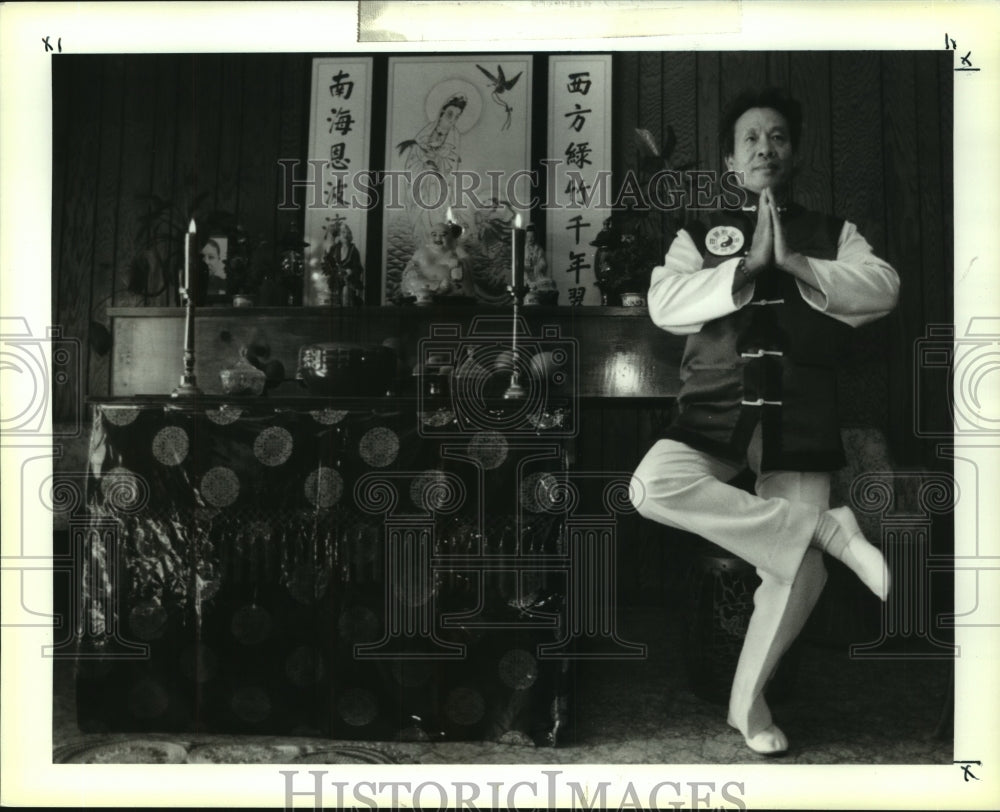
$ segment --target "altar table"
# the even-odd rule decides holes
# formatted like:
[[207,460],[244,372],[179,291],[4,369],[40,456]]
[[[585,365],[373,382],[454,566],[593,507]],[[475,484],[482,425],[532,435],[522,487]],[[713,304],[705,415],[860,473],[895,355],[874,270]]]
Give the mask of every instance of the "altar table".
[[566,464],[557,411],[528,434],[464,426],[446,406],[421,412],[390,399],[302,400],[297,403],[207,396],[188,400],[150,397],[94,401],[91,441],[77,684],[79,723],[85,731],[186,731],[312,735],[357,739],[484,739],[529,744],[556,744],[569,704],[565,594],[567,554],[558,479]]

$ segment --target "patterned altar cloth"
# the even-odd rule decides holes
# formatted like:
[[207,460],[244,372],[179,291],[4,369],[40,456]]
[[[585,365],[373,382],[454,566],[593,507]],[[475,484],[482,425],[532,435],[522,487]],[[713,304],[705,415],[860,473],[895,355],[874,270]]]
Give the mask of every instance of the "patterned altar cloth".
[[557,655],[567,633],[563,612],[566,577],[563,512],[557,482],[565,457],[559,437],[540,426],[532,436],[466,430],[445,410],[425,414],[394,408],[281,407],[257,400],[235,406],[210,401],[193,405],[164,400],[94,403],[87,499],[89,518],[79,541],[84,595],[77,630],[79,723],[84,731],[192,731],[310,735],[383,740],[483,739],[528,744],[555,744],[567,714],[567,660]]

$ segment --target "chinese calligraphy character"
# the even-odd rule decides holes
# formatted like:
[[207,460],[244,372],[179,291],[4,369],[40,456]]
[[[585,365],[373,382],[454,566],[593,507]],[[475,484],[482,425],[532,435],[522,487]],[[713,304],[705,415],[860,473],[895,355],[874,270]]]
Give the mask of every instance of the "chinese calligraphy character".
[[589,78],[589,70],[582,72],[568,74],[569,81],[567,85],[567,89],[569,93],[579,93],[586,96],[591,87],[592,83]]
[[572,305],[578,305],[582,304],[585,293],[585,287],[574,287],[569,289],[568,293],[571,306]]
[[330,87],[330,96],[341,97],[346,100],[351,98],[354,86],[354,81],[348,81],[350,74],[340,71],[333,77]]
[[568,163],[575,164],[577,167],[582,169],[584,165],[593,163],[588,158],[592,150],[589,145],[589,142],[582,142],[578,145],[571,141],[565,150],[564,154]]
[[581,270],[589,269],[591,265],[583,261],[586,255],[582,252],[577,252],[569,251],[569,257],[570,263],[568,268],[564,272],[575,274],[575,284],[579,286],[580,280],[580,274]]
[[345,191],[344,177],[339,177],[328,182],[327,199],[326,205],[331,206],[335,205],[344,206],[346,205],[344,193]]
[[344,142],[340,142],[331,146],[330,155],[330,167],[336,170],[346,170],[350,162],[350,158],[345,158],[344,155],[346,146]]
[[592,109],[582,109],[579,103],[574,104],[575,110],[564,114],[564,117],[574,116],[568,127],[570,127],[579,133],[586,122],[585,114],[591,113]]
[[578,176],[569,179],[565,188],[564,193],[570,196],[573,202],[577,202],[582,204],[586,204],[591,186]]
[[566,230],[571,230],[575,229],[575,244],[579,245],[580,239],[580,232],[582,228],[588,228],[591,224],[582,222],[582,214],[569,219],[569,223],[566,227]]
[[348,109],[343,109],[335,108],[330,111],[332,115],[326,119],[330,124],[329,132],[333,133],[336,129],[341,135],[345,135],[352,131],[352,126],[355,122]]

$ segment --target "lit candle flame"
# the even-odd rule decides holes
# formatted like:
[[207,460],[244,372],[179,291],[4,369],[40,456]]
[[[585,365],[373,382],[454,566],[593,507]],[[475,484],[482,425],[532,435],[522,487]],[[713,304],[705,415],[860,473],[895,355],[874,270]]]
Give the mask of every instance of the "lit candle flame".
[[449,205],[446,212],[446,219],[447,223],[452,224],[455,222],[452,209]]
[[514,229],[520,229],[522,226],[522,221],[520,213],[517,213],[515,217],[514,224]]
[[190,263],[191,259],[191,243],[196,232],[196,227],[195,220],[192,218],[189,224],[188,232],[185,236],[184,245],[184,282],[185,296],[190,303],[192,286]]

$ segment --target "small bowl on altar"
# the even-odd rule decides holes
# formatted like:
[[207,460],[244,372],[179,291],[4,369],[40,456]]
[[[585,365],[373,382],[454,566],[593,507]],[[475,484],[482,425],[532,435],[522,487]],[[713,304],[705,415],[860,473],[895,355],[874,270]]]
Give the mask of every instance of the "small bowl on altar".
[[247,359],[247,347],[242,347],[240,360],[231,367],[220,371],[220,380],[223,391],[226,395],[245,396],[259,396],[265,388],[267,376],[263,371],[253,366]]

